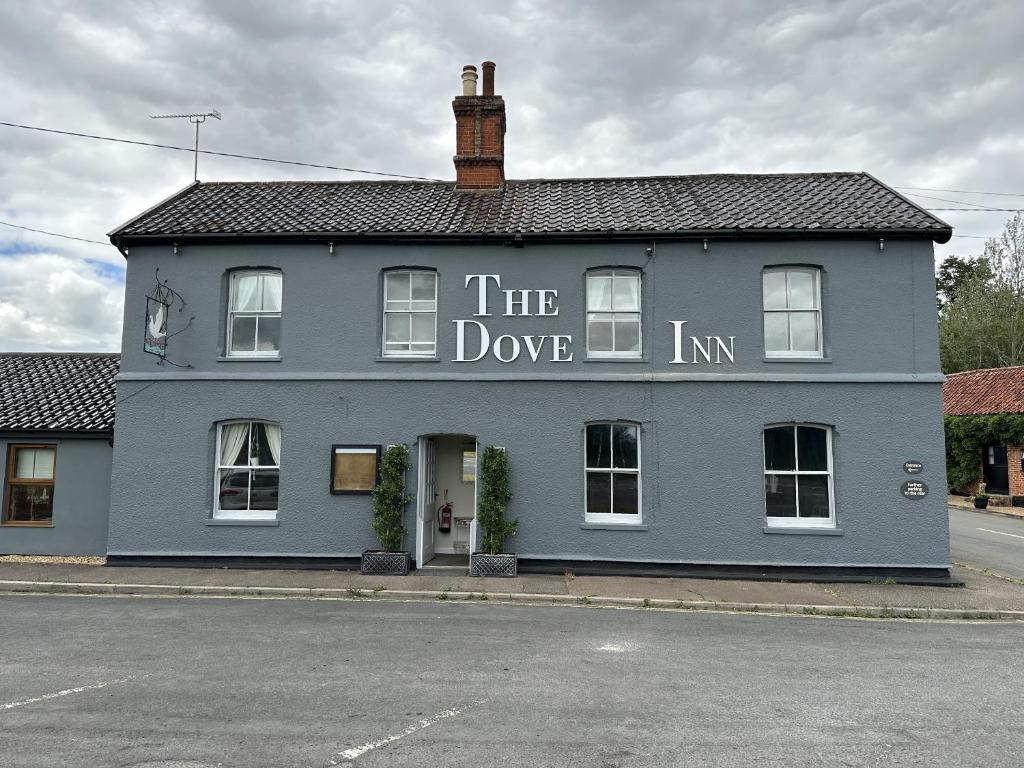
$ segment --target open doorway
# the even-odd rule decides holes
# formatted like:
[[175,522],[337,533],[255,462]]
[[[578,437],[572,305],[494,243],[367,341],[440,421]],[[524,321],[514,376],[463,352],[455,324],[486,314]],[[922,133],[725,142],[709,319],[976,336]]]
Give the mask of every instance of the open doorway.
[[419,439],[419,472],[417,496],[416,563],[418,568],[426,567],[460,569],[468,568],[472,544],[475,540],[477,441],[473,435],[426,435]]

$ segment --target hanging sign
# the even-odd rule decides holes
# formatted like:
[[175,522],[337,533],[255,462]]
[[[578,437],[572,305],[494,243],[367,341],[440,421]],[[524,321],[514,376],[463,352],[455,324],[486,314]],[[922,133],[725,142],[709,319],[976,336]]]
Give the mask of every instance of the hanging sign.
[[166,303],[147,295],[146,312],[146,323],[144,339],[144,352],[166,358],[167,336],[167,320],[170,306]]

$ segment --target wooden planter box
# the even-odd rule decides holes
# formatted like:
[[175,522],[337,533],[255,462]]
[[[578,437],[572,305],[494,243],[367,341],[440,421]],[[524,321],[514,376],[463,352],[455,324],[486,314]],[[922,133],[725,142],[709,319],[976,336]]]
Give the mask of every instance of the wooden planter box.
[[409,552],[389,552],[369,550],[363,552],[361,558],[360,573],[368,575],[406,575],[410,572],[411,557]]
[[473,553],[470,557],[470,576],[502,577],[515,577],[517,573],[517,555],[513,553],[501,553],[492,555],[481,553]]

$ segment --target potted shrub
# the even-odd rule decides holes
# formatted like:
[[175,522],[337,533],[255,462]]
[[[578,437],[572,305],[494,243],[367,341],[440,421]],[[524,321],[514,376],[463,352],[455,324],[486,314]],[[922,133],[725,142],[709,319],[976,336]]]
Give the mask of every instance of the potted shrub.
[[405,575],[409,573],[411,558],[409,552],[399,550],[407,532],[403,525],[405,509],[413,497],[406,493],[406,477],[409,467],[409,450],[407,444],[388,446],[381,457],[380,480],[371,492],[374,514],[371,526],[381,545],[381,550],[368,550],[362,553],[360,572],[364,574],[383,575]]
[[988,504],[989,496],[983,490],[974,496],[974,507],[977,509],[986,509]]
[[514,577],[517,572],[516,554],[504,552],[506,541],[517,534],[518,521],[504,518],[507,506],[512,497],[509,485],[509,472],[506,452],[494,446],[486,446],[480,464],[480,477],[481,487],[477,518],[482,530],[482,551],[471,554],[470,562],[470,576],[493,576]]

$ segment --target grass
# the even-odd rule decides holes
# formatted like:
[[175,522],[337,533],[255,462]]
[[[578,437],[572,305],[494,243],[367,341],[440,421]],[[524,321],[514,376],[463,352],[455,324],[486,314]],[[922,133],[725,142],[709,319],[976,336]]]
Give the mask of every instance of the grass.
[[449,593],[452,587],[448,586],[444,586],[438,595],[437,599],[441,601],[449,600]]
[[365,597],[365,593],[360,588],[351,587],[346,590],[350,597],[357,598],[357,599]]

